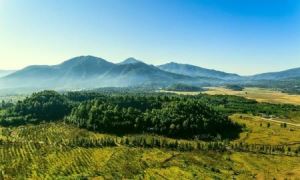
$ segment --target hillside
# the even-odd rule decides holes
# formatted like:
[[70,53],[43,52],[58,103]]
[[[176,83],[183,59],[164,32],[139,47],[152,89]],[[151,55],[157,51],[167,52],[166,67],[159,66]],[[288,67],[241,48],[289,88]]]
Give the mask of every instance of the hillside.
[[12,70],[0,70],[0,78],[8,75],[16,71]]
[[143,62],[132,57],[128,58],[118,64],[124,65],[125,64],[130,64],[143,63]]
[[135,86],[148,86],[152,85],[163,86],[169,85],[175,83],[204,84],[212,83],[212,79],[203,79],[164,71],[152,65],[146,64],[133,58],[130,58],[118,64],[111,63],[103,59],[91,56],[80,56],[66,61],[58,65],[51,66],[43,65],[38,65],[30,66],[9,75],[1,79],[0,82],[1,87],[12,88],[22,88],[26,87],[41,88],[70,89],[85,89],[112,86],[120,87]]
[[35,65],[29,66],[10,75],[4,78],[7,79],[24,79],[29,78],[50,79],[70,77],[79,78],[86,78],[103,73],[114,65],[112,63],[108,62],[103,59],[91,56],[79,56],[81,57],[76,57],[66,61],[58,65],[51,66],[43,65]]
[[194,77],[207,77],[212,78],[229,79],[227,80],[234,79],[238,79],[240,76],[236,74],[228,73],[211,69],[208,69],[192,65],[186,64],[181,64],[173,62],[157,66],[162,70],[166,71],[179,74],[182,74]]
[[[214,179],[249,179],[250,177],[260,179],[271,179],[284,177],[288,179],[299,177],[299,167],[297,167],[300,157],[284,155],[274,155],[246,152],[228,152],[195,150],[191,151],[175,150],[164,148],[159,148],[139,147],[132,144],[131,145],[121,144],[122,139],[136,139],[143,138],[150,142],[154,138],[169,141],[175,141],[175,140],[157,136],[134,136],[120,137],[104,134],[94,133],[68,125],[60,123],[49,123],[37,125],[29,125],[11,128],[0,127],[0,137],[3,141],[0,150],[1,171],[0,176],[1,179],[86,179],[94,178],[103,179],[162,179],[176,179],[180,177],[183,179],[201,179],[204,177]],[[72,142],[79,142],[81,138],[86,141],[94,142],[107,139],[112,139],[119,144],[115,144],[95,147]],[[263,129],[271,131],[277,125],[272,123],[271,128],[261,127],[261,133],[263,133]],[[193,142],[189,141],[177,141],[181,144],[188,142],[197,144],[197,141]],[[9,142],[13,139],[13,143]]]
[[[280,105],[261,103],[234,96],[213,96],[203,95],[186,97],[162,94],[134,94],[130,96],[116,93],[112,94],[89,92],[72,92],[61,94],[51,91],[36,93],[12,106],[5,106],[0,108],[0,179],[148,179],[204,179],[294,179],[299,177],[300,146],[297,138],[300,134],[299,120],[293,118],[288,122],[284,119],[262,117],[262,113],[268,114],[274,117],[286,116],[286,113],[300,113],[300,106]],[[224,135],[232,133],[232,130],[225,128],[234,123],[243,127],[238,137],[223,140]],[[198,133],[205,135],[194,138],[172,135],[184,135],[184,131],[189,134]],[[217,128],[220,132],[213,135],[213,139],[207,138],[207,134],[212,132]],[[15,122],[9,125],[7,120]],[[145,114],[140,116],[141,110]],[[134,130],[135,127],[142,131]],[[122,130],[127,132],[121,134]]]
[[300,76],[300,68],[292,68],[294,69],[290,69],[278,72],[274,72],[259,74],[255,75],[250,77],[250,79],[257,80],[280,80],[294,78],[299,78]]
[[[197,86],[216,86],[230,84],[237,85],[266,87],[279,88],[286,92],[299,93],[299,87],[300,69],[298,68],[288,70],[279,72],[259,74],[252,76],[240,76],[235,74],[209,69],[187,64],[181,64],[173,62],[158,66],[149,65],[140,60],[131,57],[119,63],[112,63],[104,59],[92,56],[80,56],[68,60],[58,65],[32,65],[15,72],[0,71],[0,89],[13,92],[17,90],[26,89],[30,92],[33,91],[46,89],[67,90],[72,90],[93,89],[103,87],[138,87],[136,86],[162,88],[167,87],[173,84],[183,84]],[[7,75],[2,78],[1,75]]]
[[9,75],[1,79],[2,84],[5,84],[6,87],[21,88],[28,87],[39,88],[72,87],[80,87],[81,84],[86,86],[90,83],[90,80],[94,79],[102,75],[115,65],[100,58],[89,56],[80,56],[66,61],[58,65],[49,66],[45,65],[37,65],[29,66],[23,69]]

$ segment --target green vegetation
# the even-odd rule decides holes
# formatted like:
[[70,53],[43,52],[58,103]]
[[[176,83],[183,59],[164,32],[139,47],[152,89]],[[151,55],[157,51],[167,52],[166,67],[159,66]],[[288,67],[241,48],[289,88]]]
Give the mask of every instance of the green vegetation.
[[186,84],[175,84],[171,85],[164,89],[167,91],[178,91],[189,92],[202,91],[204,90],[200,87]]
[[239,85],[235,85],[233,84],[231,85],[227,85],[226,88],[229,89],[236,91],[241,91],[245,88]]
[[[215,137],[220,134],[223,137],[228,137],[229,134],[223,132],[232,132],[233,137],[236,137],[240,129],[238,125],[233,123],[227,118],[211,108],[196,100],[182,100],[172,101],[167,103],[165,102],[161,107],[152,109],[148,108],[144,111],[142,106],[134,106],[134,105],[127,107],[126,103],[122,101],[116,104],[106,103],[100,100],[95,100],[97,101],[86,102],[79,105],[78,108],[74,108],[70,116],[66,117],[66,121],[76,124],[80,127],[84,127],[92,130],[96,130],[101,132],[118,133],[140,133],[144,132],[160,134],[173,137],[189,138],[205,136],[206,137]],[[153,102],[156,104],[159,102]]]
[[[96,131],[119,134],[122,133],[140,133],[144,132],[153,133],[174,137],[189,138],[201,137],[212,138],[219,136],[223,138],[230,138],[237,137],[241,129],[239,125],[233,123],[226,117],[216,110],[193,98],[186,98],[162,96],[116,96],[102,95],[95,93],[86,93],[86,95],[79,93],[77,95],[73,93],[65,95],[62,95],[52,91],[43,91],[45,92],[36,93],[23,101],[19,101],[16,105],[8,109],[2,118],[2,125],[24,124],[28,122],[38,122],[63,119],[65,117],[66,122],[73,123],[81,127]],[[92,97],[98,100],[88,100]],[[223,133],[227,131],[233,133]],[[73,109],[70,114],[71,106]],[[69,100],[67,97],[71,97]]]
[[22,101],[18,101],[15,106],[8,108],[6,113],[2,117],[0,122],[4,125],[8,125],[25,124],[29,122],[33,123],[41,121],[41,120],[46,121],[57,120],[61,119],[71,111],[71,107],[67,99],[63,96],[56,92],[52,91],[44,91],[39,93],[34,93],[31,97],[27,98]]
[[[65,118],[66,122],[74,123],[81,127],[102,132],[117,133],[140,133],[144,132],[153,133],[174,137],[190,138],[199,137],[215,137],[220,136],[225,138],[238,136],[237,135],[240,130],[239,126],[228,120],[227,116],[237,113],[246,113],[268,117],[275,116],[285,118],[293,118],[296,114],[300,114],[300,106],[290,105],[283,105],[264,103],[259,103],[255,101],[235,96],[221,95],[211,96],[202,94],[197,96],[182,96],[163,94],[135,94],[137,95],[110,94],[95,92],[74,92],[62,94],[52,91],[44,91],[39,93],[35,93],[31,96],[22,101],[18,101],[14,106],[5,108],[0,119],[1,125],[13,125],[58,120]],[[229,136],[228,132],[233,132]]]
[[[1,141],[0,150],[0,175],[1,179],[22,179],[26,178],[37,179],[87,179],[91,178],[110,179],[159,179],[163,177],[166,179],[173,179],[179,176],[185,179],[200,179],[204,178],[227,179],[234,177],[238,179],[258,178],[269,179],[281,177],[290,178],[299,177],[299,164],[300,157],[288,154],[288,151],[280,155],[248,152],[245,150],[242,152],[230,150],[217,150],[223,147],[222,143],[218,143],[218,148],[213,149],[213,143],[207,142],[179,140],[149,135],[135,135],[118,137],[118,136],[94,133],[77,127],[59,122],[54,123],[44,123],[37,125],[26,125],[24,126],[0,128],[0,137]],[[166,143],[153,147],[147,146],[154,141],[157,145],[159,141]]]
[[246,124],[246,128],[244,130],[240,135],[240,138],[234,141],[239,143],[241,142],[250,144],[254,144],[277,145],[293,145],[296,147],[300,146],[300,140],[299,142],[300,132],[300,126],[296,126],[292,124],[288,125],[279,121],[268,121],[271,120],[262,117],[245,114],[235,114],[230,117],[233,121],[242,124]]
[[300,96],[298,95],[293,95],[285,93],[282,92],[277,89],[269,89],[253,87],[247,87],[242,90],[244,91],[235,91],[230,89],[219,87],[210,87],[212,88],[208,88],[208,90],[204,93],[211,95],[231,95],[244,97],[246,98],[255,100],[259,102],[263,102],[277,104],[289,104],[300,105]]
[[228,179],[232,178],[243,179],[255,178],[262,179],[269,179],[281,177],[292,178],[299,176],[299,166],[300,144],[299,140],[300,127],[294,123],[299,123],[300,106],[283,104],[276,104],[262,103],[241,97],[228,95],[212,95],[201,94],[194,96],[183,96],[167,93],[141,92],[127,93],[123,89],[119,92],[97,91],[91,92],[71,92],[59,93],[52,91],[42,91],[14,104],[5,101],[1,104],[0,117],[0,179],[22,179],[26,178],[37,179],[87,179],[91,178],[108,179],[172,179],[180,177],[184,179],[201,179],[205,178],[220,179]]

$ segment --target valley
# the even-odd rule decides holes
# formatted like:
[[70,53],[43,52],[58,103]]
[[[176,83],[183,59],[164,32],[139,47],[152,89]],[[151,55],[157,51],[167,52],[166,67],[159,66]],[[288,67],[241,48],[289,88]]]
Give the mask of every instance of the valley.
[[234,95],[243,97],[256,100],[256,101],[260,102],[264,102],[282,104],[291,104],[300,105],[300,95],[291,95],[287,93],[282,93],[281,91],[270,89],[265,88],[247,87],[240,91],[231,90],[227,88],[219,87],[209,87],[207,91],[204,92],[211,95]]
[[[230,151],[221,152],[216,150],[205,151],[193,150],[186,151],[164,148],[156,148],[142,147],[132,144],[125,145],[119,144],[124,136],[120,137],[104,134],[100,134],[80,129],[74,126],[67,125],[62,122],[56,123],[48,123],[37,125],[27,125],[14,128],[1,127],[0,132],[0,137],[1,143],[0,147],[1,177],[5,179],[30,178],[36,179],[45,178],[58,179],[70,178],[79,179],[83,178],[110,179],[126,178],[131,179],[158,179],[162,178],[167,179],[173,179],[179,176],[185,179],[197,179],[212,178],[227,179],[231,178],[242,179],[256,178],[256,179],[289,178],[294,178],[299,177],[299,165],[300,157],[288,154],[276,155],[261,153]],[[251,122],[251,120],[242,120],[246,125],[248,129],[236,142],[245,142],[251,144],[270,144],[275,145],[293,143],[299,135],[300,129],[296,128],[292,131],[281,128],[278,124],[272,123],[268,129],[265,122],[261,128],[259,122]],[[96,141],[102,138],[112,138],[116,143],[115,145],[98,147],[85,145],[85,146],[68,144],[71,141],[79,137],[84,137],[92,141]],[[146,138],[151,139],[153,135],[145,135]],[[270,141],[270,136],[277,136]],[[254,130],[259,126],[260,130]],[[164,139],[163,137],[154,137]]]
[[0,180],[300,180],[300,0],[156,0],[0,0]]
[[[0,120],[0,179],[18,179],[22,178],[43,179],[150,179],[173,179],[180,176],[184,179],[227,179],[231,178],[240,179],[285,179],[294,179],[299,176],[300,146],[300,127],[291,125],[300,123],[299,116],[300,106],[265,103],[230,95],[208,95],[204,94],[186,95],[179,95],[167,92],[149,92],[125,91],[116,89],[108,91],[100,89],[92,92],[69,92],[60,94],[52,91],[45,91],[34,94],[18,102],[13,106],[3,106]],[[215,117],[218,121],[208,120],[214,124],[211,128],[209,124],[195,131],[192,118],[198,115],[187,116],[194,113],[188,109],[196,111],[195,102],[200,109],[196,114],[211,113],[207,118]],[[200,116],[196,124],[200,125],[202,121]],[[207,102],[212,109],[206,109]],[[219,123],[222,130],[218,130]],[[239,132],[237,137],[234,132]]]

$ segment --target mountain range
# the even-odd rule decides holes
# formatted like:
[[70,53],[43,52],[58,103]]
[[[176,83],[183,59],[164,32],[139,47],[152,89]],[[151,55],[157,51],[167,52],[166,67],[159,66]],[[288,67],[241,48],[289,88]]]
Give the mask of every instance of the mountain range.
[[104,59],[92,56],[80,56],[67,60],[60,64],[51,66],[45,65],[32,65],[15,72],[11,72],[0,71],[0,77],[2,72],[4,77],[0,78],[0,89],[9,88],[40,88],[63,89],[87,89],[103,87],[118,87],[141,86],[149,86],[162,87],[177,83],[182,83],[203,86],[212,86],[230,83],[239,83],[241,84],[245,82],[249,83],[268,80],[274,81],[279,80],[300,78],[300,68],[297,68],[279,72],[267,73],[250,76],[241,76],[237,74],[230,73],[209,69],[187,64],[181,64],[173,62],[157,66],[147,64],[142,61],[131,57],[119,63],[112,63]]
[[193,77],[208,77],[213,78],[226,79],[228,80],[233,79],[240,78],[240,76],[236,74],[228,73],[211,69],[208,69],[192,65],[188,64],[181,64],[173,62],[157,66],[162,70],[174,73],[181,74]]
[[279,80],[295,78],[299,78],[300,76],[300,68],[293,68],[288,70],[277,72],[272,72],[266,73],[255,75],[249,78],[259,80]]
[[8,75],[16,71],[12,70],[0,70],[0,78]]

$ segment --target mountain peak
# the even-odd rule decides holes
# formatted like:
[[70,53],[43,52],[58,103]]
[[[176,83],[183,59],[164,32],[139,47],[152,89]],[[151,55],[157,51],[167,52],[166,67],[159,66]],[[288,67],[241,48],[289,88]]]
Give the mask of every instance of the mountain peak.
[[59,64],[63,66],[67,65],[65,66],[73,65],[81,63],[86,63],[88,62],[93,63],[91,62],[97,63],[101,62],[105,62],[109,63],[107,61],[101,58],[95,57],[96,56],[92,56],[88,55],[90,56],[81,56],[75,57],[65,61],[61,64]]
[[170,62],[165,64],[174,65],[178,65],[180,64],[173,61]]
[[118,64],[124,65],[125,64],[132,64],[143,63],[143,62],[132,57],[128,58]]

